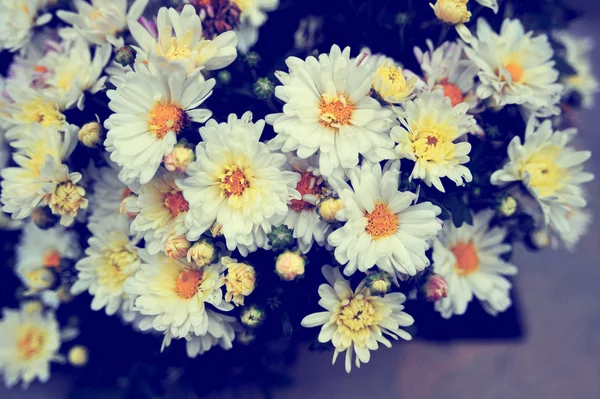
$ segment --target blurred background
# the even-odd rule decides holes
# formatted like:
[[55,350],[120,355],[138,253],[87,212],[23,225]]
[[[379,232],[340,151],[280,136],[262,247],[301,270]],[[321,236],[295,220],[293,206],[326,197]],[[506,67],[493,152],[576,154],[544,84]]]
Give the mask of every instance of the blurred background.
[[[424,340],[402,343],[373,352],[369,364],[347,376],[341,363],[331,367],[331,352],[310,352],[304,343],[298,349],[297,359],[290,369],[291,384],[271,396],[283,399],[323,399],[368,397],[374,399],[426,399],[441,398],[486,399],[522,398],[535,399],[600,399],[600,309],[598,298],[600,294],[600,230],[594,224],[574,252],[547,250],[532,254],[522,247],[516,248],[514,262],[520,269],[515,288],[520,319],[521,337],[516,339],[472,340],[461,339],[439,342]],[[589,170],[600,177],[600,108],[597,103],[596,109],[578,113],[576,122],[580,130],[575,146],[591,150],[595,154],[587,165]],[[7,392],[0,384],[0,398],[5,399],[65,399],[74,375],[58,370],[46,385],[35,383],[25,392],[17,388]],[[598,46],[592,51],[593,65],[600,63],[600,3],[592,0],[571,0],[570,5],[583,9],[584,15],[572,25],[572,33],[594,37]],[[261,389],[237,391],[218,391],[208,398],[265,398]],[[591,208],[597,220],[600,213],[600,188],[597,181],[587,185]],[[202,371],[199,367],[198,377],[202,379]]]

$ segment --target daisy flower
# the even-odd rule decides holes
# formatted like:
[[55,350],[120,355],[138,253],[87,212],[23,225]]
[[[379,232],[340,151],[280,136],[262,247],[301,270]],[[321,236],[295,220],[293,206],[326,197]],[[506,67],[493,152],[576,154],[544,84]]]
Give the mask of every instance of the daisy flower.
[[135,296],[134,310],[140,313],[143,317],[139,325],[140,329],[144,331],[152,329],[162,332],[168,332],[175,338],[183,338],[192,333],[199,336],[206,335],[209,330],[216,328],[206,312],[206,305],[209,304],[222,311],[229,311],[234,307],[223,300],[222,286],[224,285],[224,274],[225,266],[219,263],[204,267],[200,267],[182,260],[173,260],[161,254],[151,255],[144,249],[139,249],[138,254],[142,261],[141,267],[134,276],[127,281],[125,285],[126,294]]
[[503,276],[512,276],[517,274],[517,268],[501,259],[501,255],[511,252],[511,245],[504,243],[507,232],[504,228],[496,227],[490,228],[490,222],[494,215],[494,211],[488,210],[476,214],[473,218],[473,225],[464,224],[457,229],[452,223],[446,223],[433,245],[432,266],[433,272],[443,277],[447,283],[447,296],[441,299],[435,303],[435,309],[445,318],[449,318],[453,315],[463,315],[474,296],[480,301],[487,312],[493,315],[506,310],[511,304],[509,293],[512,284]]
[[191,176],[178,183],[190,207],[184,223],[189,230],[187,236],[188,240],[195,241],[216,222],[221,228],[229,250],[238,249],[244,256],[250,251],[254,251],[258,248],[269,248],[266,234],[270,232],[272,225],[280,225],[287,214],[289,200],[301,198],[295,187],[300,177],[297,173],[282,170],[287,161],[284,154],[270,152],[266,144],[259,141],[265,124],[263,119],[253,123],[251,112],[246,112],[239,120],[235,114],[230,114],[227,123],[218,123],[211,119],[200,131],[202,142],[196,146],[196,161],[190,164],[186,172]]
[[0,50],[7,50],[15,52],[24,48],[29,42],[34,28],[48,23],[52,18],[52,14],[46,13],[38,16],[39,11],[46,6],[47,0],[0,0],[0,30]]
[[518,104],[523,106],[525,111],[536,116],[546,116],[555,115],[560,112],[558,105],[563,89],[562,85],[557,82],[559,74],[551,60],[554,54],[546,35],[539,35],[534,37],[532,32],[525,32],[523,26],[519,20],[505,19],[501,27],[500,34],[495,33],[484,19],[479,19],[477,23],[477,38],[470,43],[471,47],[465,47],[466,55],[478,66],[480,83],[476,90],[477,95],[482,99],[491,98],[494,106],[501,107],[508,104]]
[[310,314],[301,321],[303,327],[313,327],[322,326],[318,338],[319,342],[324,343],[331,341],[335,348],[333,359],[334,364],[340,353],[346,351],[345,360],[345,369],[348,374],[351,370],[353,357],[356,353],[355,364],[359,369],[361,363],[368,363],[370,359],[370,351],[378,349],[380,343],[391,348],[391,343],[386,336],[398,339],[411,340],[411,335],[399,327],[409,327],[414,323],[414,319],[408,314],[403,311],[406,298],[402,293],[392,293],[382,296],[373,296],[363,280],[353,292],[350,282],[343,278],[338,268],[323,266],[322,272],[328,284],[321,284],[318,291],[321,298],[319,304],[326,311]]
[[279,71],[275,73],[282,85],[275,88],[275,96],[285,102],[282,113],[267,115],[267,122],[272,125],[277,135],[270,143],[271,148],[280,149],[284,152],[296,151],[299,158],[305,158],[318,153],[320,170],[323,176],[330,176],[336,167],[351,168],[357,166],[360,154],[369,159],[376,158],[374,150],[381,147],[392,148],[393,144],[389,137],[389,130],[395,124],[391,110],[382,108],[378,101],[368,96],[373,82],[372,68],[360,67],[359,61],[350,60],[350,50],[347,46],[342,53],[338,45],[333,45],[329,54],[321,54],[318,60],[312,56],[304,60],[289,56],[286,60],[290,73]]
[[56,362],[63,363],[65,359],[58,352],[62,342],[69,339],[74,333],[67,329],[61,331],[53,312],[28,311],[24,308],[17,310],[3,308],[3,317],[0,321],[0,365],[0,373],[4,375],[5,385],[10,388],[21,382],[25,389],[36,379],[43,383],[48,382],[50,375],[50,362]]
[[91,0],[91,3],[83,0],[75,0],[74,5],[77,12],[58,10],[57,15],[60,19],[76,28],[83,36],[86,40],[93,44],[101,45],[107,42],[118,48],[124,46],[124,41],[119,35],[127,28],[127,21],[132,20],[137,20],[143,13],[148,3],[148,0],[135,0],[128,9],[128,0]]
[[428,202],[412,205],[418,196],[410,192],[398,192],[400,161],[386,163],[382,171],[381,165],[365,162],[361,167],[353,169],[349,173],[352,189],[347,183],[337,180],[331,180],[345,207],[336,213],[336,218],[344,223],[342,227],[332,232],[328,238],[328,243],[335,248],[334,254],[336,259],[341,265],[345,265],[344,274],[349,276],[355,273],[357,269],[363,273],[375,266],[393,275],[402,274],[413,276],[430,264],[424,252],[430,248],[428,241],[434,238],[442,225],[436,217],[442,210]]
[[185,225],[185,219],[189,209],[189,205],[184,196],[181,189],[175,184],[174,174],[160,171],[151,181],[141,186],[138,197],[127,204],[127,210],[137,214],[131,225],[131,231],[143,234],[147,247],[148,252],[152,255],[160,252],[164,252],[167,241],[171,236],[178,236],[186,234],[188,230]]
[[447,177],[459,187],[473,178],[468,168],[462,165],[469,161],[470,143],[459,140],[472,130],[475,124],[474,118],[466,113],[470,107],[466,102],[453,106],[451,99],[445,96],[443,90],[439,89],[432,92],[424,93],[413,101],[407,101],[399,117],[401,125],[391,129],[390,136],[396,144],[395,149],[379,152],[388,159],[406,158],[416,162],[409,179],[421,179],[429,186],[433,186],[443,192],[445,191],[441,179]]
[[88,240],[88,247],[85,251],[85,256],[74,265],[78,273],[77,279],[71,289],[71,293],[76,295],[87,290],[92,296],[91,309],[97,311],[104,308],[107,315],[113,315],[120,310],[126,320],[132,320],[134,316],[133,311],[134,298],[125,293],[125,283],[140,267],[141,261],[137,253],[137,240],[129,238],[129,222],[126,216],[120,215],[109,219],[105,219],[99,222],[92,222],[87,226],[92,235]]
[[129,26],[131,32],[139,47],[134,47],[138,54],[135,62],[149,61],[161,64],[174,64],[183,66],[188,76],[198,69],[213,70],[224,68],[232,63],[237,55],[237,37],[234,31],[224,32],[212,40],[208,40],[203,38],[201,17],[197,14],[193,5],[187,4],[180,13],[174,9],[163,7],[158,11],[157,24],[158,37],[153,36],[152,32],[144,28],[139,22],[131,20]]
[[543,211],[546,224],[550,224],[554,229],[560,232],[569,232],[569,226],[567,218],[569,212],[576,208],[583,208],[587,205],[581,184],[592,180],[594,175],[583,171],[583,163],[592,156],[590,151],[577,151],[567,145],[576,133],[576,129],[571,129],[564,131],[553,131],[551,120],[546,120],[540,124],[533,117],[528,121],[523,144],[520,137],[514,137],[508,145],[508,161],[503,168],[496,171],[490,176],[492,184],[501,186],[513,182],[520,181],[539,202]]
[[258,33],[259,29],[267,20],[267,12],[274,11],[279,5],[279,0],[230,0],[238,6],[241,12],[239,19],[240,24],[237,29],[239,42],[238,43],[238,48],[242,53],[246,53],[258,40]]
[[565,95],[575,92],[579,93],[582,97],[582,106],[587,109],[592,109],[594,104],[594,96],[600,90],[600,86],[598,81],[594,74],[591,61],[590,52],[593,46],[592,38],[580,38],[563,31],[554,34],[555,39],[565,46],[565,58],[569,65],[575,70],[575,74],[565,78],[561,81],[565,86]]
[[177,141],[177,135],[191,122],[205,122],[212,113],[205,109],[195,109],[212,94],[215,79],[205,80],[199,71],[187,77],[185,72],[181,67],[172,71],[160,69],[153,65],[136,64],[134,72],[127,73],[124,83],[115,90],[110,90],[106,93],[110,99],[109,106],[113,112],[104,124],[108,131],[105,143],[113,161],[123,168],[120,174],[121,181],[128,183],[137,180],[142,184],[148,183],[155,175],[164,156],[172,151]]

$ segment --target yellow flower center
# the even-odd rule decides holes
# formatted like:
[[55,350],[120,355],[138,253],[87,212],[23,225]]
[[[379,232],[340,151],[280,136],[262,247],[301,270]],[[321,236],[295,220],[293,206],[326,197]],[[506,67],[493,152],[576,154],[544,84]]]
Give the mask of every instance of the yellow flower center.
[[465,243],[456,243],[451,249],[456,259],[454,269],[457,274],[461,276],[466,276],[478,271],[480,268],[480,263],[478,254],[473,242],[467,242]]
[[175,189],[170,192],[166,193],[164,197],[164,202],[165,206],[171,213],[172,217],[177,217],[180,213],[187,212],[189,208],[189,204],[183,195],[181,191]]
[[172,131],[178,134],[187,126],[190,121],[189,117],[181,107],[174,103],[155,103],[150,113],[148,122],[149,130],[155,138],[162,139],[167,133]]
[[46,127],[52,126],[59,127],[64,123],[65,119],[64,115],[58,110],[55,104],[45,101],[41,98],[36,98],[36,99],[21,106],[21,113],[15,117],[16,119],[28,123],[39,123],[41,126]]
[[341,127],[349,124],[352,118],[355,108],[354,104],[350,100],[345,94],[339,94],[335,96],[330,96],[326,93],[321,96],[318,106],[320,110],[319,122],[327,127],[337,130]]
[[20,329],[18,334],[17,347],[19,355],[26,360],[31,360],[40,355],[43,351],[45,347],[47,339],[47,334],[44,329],[33,326],[25,326]]
[[363,290],[361,293],[350,299],[342,302],[336,317],[336,323],[339,331],[344,338],[347,337],[360,346],[364,346],[371,332],[371,328],[378,325],[381,320],[381,316],[372,300],[368,290]]
[[225,167],[225,173],[219,176],[221,183],[220,187],[226,197],[241,195],[250,185],[252,178],[252,174],[248,169],[244,169],[236,165],[235,165]]
[[122,290],[126,281],[134,271],[129,268],[138,258],[137,253],[131,252],[122,246],[118,246],[114,248],[106,251],[104,255],[104,261],[97,269],[99,285],[105,287],[118,291]]
[[171,44],[167,51],[166,51],[164,55],[166,59],[178,61],[186,59],[191,57],[192,51],[190,48],[191,41],[193,34],[191,31],[186,31],[179,40],[175,37],[171,38]]
[[464,100],[464,96],[461,90],[455,85],[448,83],[442,83],[441,85],[443,89],[444,96],[450,99],[453,107],[463,102]]
[[567,172],[557,164],[561,151],[561,147],[554,145],[546,145],[535,154],[524,164],[520,167],[520,175],[523,180],[527,172],[529,175],[529,186],[537,190],[539,196],[544,197],[551,196],[559,190],[564,187],[564,183]]
[[409,86],[402,72],[402,69],[386,63],[377,68],[376,73],[373,79],[373,89],[386,101],[399,101],[409,96],[413,90],[413,85]]
[[441,163],[453,158],[455,154],[455,147],[452,140],[457,134],[457,128],[447,123],[439,123],[432,121],[423,120],[412,124],[411,128],[412,134],[412,140],[413,150],[416,156],[420,160]]
[[80,208],[84,209],[87,208],[87,200],[85,197],[85,189],[69,181],[57,186],[55,190],[50,197],[49,205],[53,213],[62,215],[68,213],[69,213],[75,216]]
[[377,239],[391,236],[398,230],[398,216],[391,211],[385,203],[381,202],[377,202],[373,211],[369,213],[365,211],[365,216],[368,221],[366,228],[366,232],[374,239]]
[[55,250],[47,250],[44,255],[43,258],[43,266],[49,268],[54,268],[58,270],[60,267],[61,255]]
[[438,0],[435,5],[434,10],[436,16],[440,20],[450,24],[463,24],[469,22],[471,15],[467,7],[468,0]]
[[520,64],[510,62],[512,63],[507,63],[504,67],[509,73],[511,76],[513,82],[519,83],[522,81],[524,74],[524,68]]
[[203,271],[201,269],[193,270],[186,269],[181,271],[177,277],[175,285],[175,291],[179,297],[185,299],[189,299],[195,296],[199,289],[199,286],[202,280],[203,275]]

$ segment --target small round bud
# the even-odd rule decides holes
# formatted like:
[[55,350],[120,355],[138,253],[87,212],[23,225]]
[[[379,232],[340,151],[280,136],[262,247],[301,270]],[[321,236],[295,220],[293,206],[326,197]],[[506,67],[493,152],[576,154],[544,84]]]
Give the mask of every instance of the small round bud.
[[283,224],[276,227],[273,226],[271,232],[267,233],[268,243],[274,250],[279,251],[285,249],[294,244],[293,231],[287,226]]
[[217,74],[217,78],[220,84],[225,85],[226,85],[231,82],[231,77],[232,77],[230,72],[226,70],[222,70]]
[[264,311],[258,306],[253,304],[244,308],[241,313],[240,318],[241,321],[245,326],[253,328],[258,327],[264,321],[266,316]]
[[265,77],[266,78],[259,78],[253,85],[253,91],[256,97],[260,100],[265,100],[270,98],[273,94],[275,89],[273,83],[269,79]]
[[136,217],[138,213],[136,212],[132,212],[130,209],[133,201],[137,200],[137,196],[133,194],[132,194],[125,196],[122,200],[120,204],[119,211],[122,214],[126,214],[129,218],[133,218],[132,219]]
[[468,0],[437,0],[435,5],[431,5],[437,18],[442,21],[451,24],[463,24],[469,22],[471,15],[467,7]]
[[174,259],[178,259],[182,258],[186,255],[188,251],[192,244],[185,238],[185,235],[178,235],[180,236],[171,235],[167,240],[165,247],[165,255],[170,258]]
[[52,228],[59,221],[59,217],[53,214],[50,208],[46,206],[42,206],[34,209],[31,215],[32,220],[39,229],[46,230]]
[[336,220],[336,215],[339,210],[343,209],[344,206],[342,200],[337,198],[327,198],[319,203],[319,213],[322,219],[328,222],[332,222]]
[[207,266],[213,263],[217,260],[217,256],[218,252],[213,243],[212,243],[207,240],[203,240],[195,243],[192,246],[187,252],[187,258],[188,262],[194,262],[197,266],[202,267]]
[[531,242],[534,244],[536,248],[541,249],[548,247],[550,240],[548,233],[546,229],[538,229],[534,231],[530,234]]
[[87,147],[92,148],[96,147],[102,140],[102,128],[99,123],[94,121],[86,124],[79,130],[78,134],[78,138],[81,143]]
[[182,173],[187,169],[188,165],[194,161],[195,157],[194,151],[186,146],[181,144],[177,144],[171,152],[163,158],[163,162],[166,169],[171,172]]
[[275,270],[282,280],[291,281],[303,275],[305,271],[305,267],[306,263],[305,259],[300,252],[290,251],[285,251],[277,257]]
[[28,313],[38,313],[43,312],[44,308],[42,302],[37,300],[26,301],[22,306],[23,310]]
[[368,275],[366,279],[366,287],[370,289],[372,295],[383,295],[387,293],[391,288],[391,280],[389,274],[385,272],[375,272]]
[[411,79],[407,82],[402,69],[386,62],[382,65],[378,67],[374,75],[372,86],[374,90],[381,99],[388,103],[398,103],[408,98],[413,92],[415,88],[415,83],[416,79]]
[[133,49],[129,46],[125,46],[118,49],[115,54],[114,59],[115,61],[124,67],[133,65],[135,58],[135,53]]
[[77,367],[81,367],[85,366],[88,362],[89,357],[88,355],[88,351],[86,347],[79,345],[75,345],[77,346],[72,347],[68,353],[68,360],[71,365]]
[[428,278],[423,288],[424,294],[426,299],[431,302],[436,302],[442,298],[448,297],[447,296],[448,285],[444,277],[437,274],[431,274]]
[[245,297],[249,295],[254,291],[256,284],[256,276],[255,269],[251,266],[245,263],[237,263],[235,260],[228,257],[223,257],[222,261],[228,268],[228,272],[225,278],[226,293],[225,300],[229,302],[233,302],[236,306],[243,305]]
[[252,51],[247,53],[244,57],[244,61],[248,67],[253,68],[257,67],[261,62],[262,61],[260,55],[257,53]]
[[514,197],[510,196],[505,196],[502,200],[499,207],[499,210],[502,215],[506,217],[510,217],[511,216],[516,212],[518,205],[517,201]]
[[406,25],[411,21],[411,15],[407,13],[403,12],[401,12],[397,14],[395,18],[395,22],[396,24],[401,26]]

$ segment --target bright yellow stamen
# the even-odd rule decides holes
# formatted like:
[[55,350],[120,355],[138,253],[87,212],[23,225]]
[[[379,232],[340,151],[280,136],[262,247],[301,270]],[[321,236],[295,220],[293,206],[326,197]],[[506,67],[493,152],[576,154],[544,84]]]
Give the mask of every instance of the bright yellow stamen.
[[188,30],[179,41],[176,37],[171,38],[171,44],[167,51],[166,51],[164,55],[166,59],[173,60],[183,60],[191,57],[192,53],[190,48],[192,32]]
[[46,331],[40,328],[31,325],[27,326],[21,327],[18,334],[17,347],[18,351],[22,358],[27,360],[31,360],[40,355],[46,345],[47,337]]
[[59,111],[54,103],[45,101],[41,98],[36,98],[36,99],[21,106],[21,113],[15,116],[17,120],[28,123],[38,123],[45,127],[53,126],[56,127],[60,127],[65,121],[64,115]]
[[133,272],[129,267],[138,259],[138,254],[131,252],[118,243],[115,247],[108,250],[104,253],[103,263],[97,268],[98,282],[100,286],[117,291],[121,291],[125,284],[126,280],[130,277]]
[[189,299],[195,296],[198,291],[200,284],[202,280],[203,274],[202,269],[194,270],[185,269],[179,273],[175,285],[175,291],[179,297],[185,299]]
[[539,196],[544,197],[551,196],[563,187],[567,171],[558,165],[558,159],[561,153],[561,147],[554,145],[547,145],[535,154],[524,164],[520,167],[520,176],[524,180],[526,172],[529,176],[529,186],[537,190]]
[[44,254],[43,261],[43,266],[46,267],[51,268],[55,268],[58,270],[60,267],[61,255],[55,250],[49,250]]
[[450,124],[444,123],[438,123],[432,120],[421,120],[411,124],[413,150],[416,156],[420,160],[434,162],[443,162],[454,157],[455,151],[455,146],[452,140],[457,136],[457,127]]
[[373,211],[369,213],[365,211],[365,216],[368,221],[366,228],[366,232],[374,239],[377,239],[391,236],[398,230],[398,216],[391,211],[385,203],[381,202],[377,202]]
[[363,290],[361,293],[350,299],[342,302],[336,317],[336,322],[338,331],[342,337],[348,337],[355,343],[359,345],[364,346],[371,333],[371,328],[378,325],[381,320],[381,315],[367,290]]
[[155,103],[150,113],[148,123],[150,132],[158,139],[162,139],[168,132],[172,131],[178,134],[186,127],[189,122],[189,117],[181,107],[174,103]]
[[171,213],[172,217],[177,217],[180,213],[188,211],[189,207],[189,203],[185,199],[181,191],[175,189],[170,192],[166,193],[164,199],[164,203],[167,208]]
[[320,123],[337,131],[341,127],[349,124],[352,118],[355,108],[354,104],[350,100],[345,94],[339,94],[335,96],[330,96],[324,93],[319,101],[319,105],[320,112],[319,121]]
[[469,275],[480,270],[480,263],[478,254],[473,242],[467,242],[465,243],[456,243],[451,249],[456,259],[456,264],[454,265],[454,269],[457,274],[463,276]]
[[252,178],[251,172],[247,169],[245,170],[237,165],[225,166],[225,173],[219,176],[221,183],[220,187],[226,197],[241,195],[250,185]]

